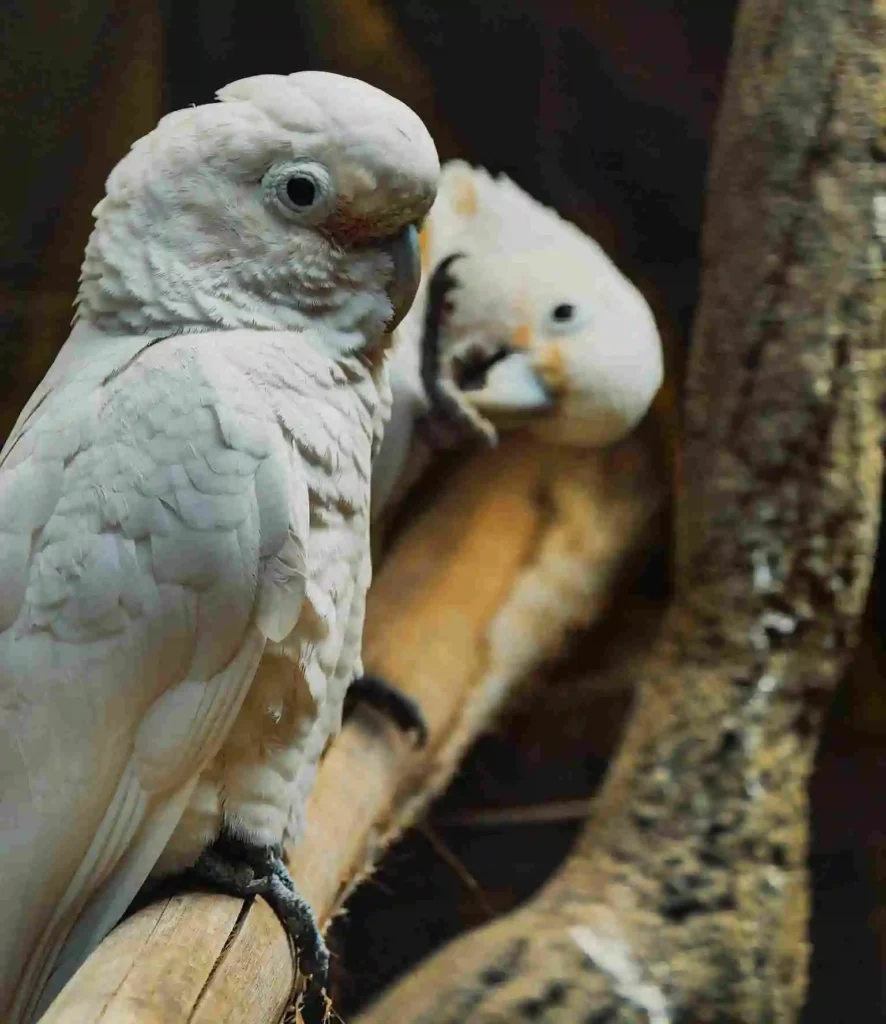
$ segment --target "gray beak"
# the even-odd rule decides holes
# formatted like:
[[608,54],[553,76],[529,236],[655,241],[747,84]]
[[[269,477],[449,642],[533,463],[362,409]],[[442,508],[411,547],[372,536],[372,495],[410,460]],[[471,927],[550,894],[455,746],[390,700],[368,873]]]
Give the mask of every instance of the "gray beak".
[[553,408],[554,401],[533,368],[528,354],[521,351],[512,353],[494,363],[487,372],[482,389],[465,391],[465,398],[472,406],[481,412],[492,416],[541,412]]
[[392,332],[409,312],[418,289],[421,277],[421,262],[417,228],[410,224],[385,244],[386,251],[392,256],[394,271],[388,292],[393,309],[393,315],[387,326],[387,332]]

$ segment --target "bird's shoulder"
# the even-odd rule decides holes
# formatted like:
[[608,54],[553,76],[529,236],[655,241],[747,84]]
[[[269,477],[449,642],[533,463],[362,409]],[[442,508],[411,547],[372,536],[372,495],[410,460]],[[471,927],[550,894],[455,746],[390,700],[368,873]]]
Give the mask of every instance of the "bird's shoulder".
[[[5,449],[0,469],[0,629],[45,633],[60,641],[88,643],[102,637],[132,635],[176,605],[194,635],[196,665],[190,667],[201,674],[215,670],[243,632],[268,566],[273,562],[278,589],[301,571],[309,521],[307,486],[271,406],[249,376],[203,338],[152,338],[122,361],[106,360],[99,377],[88,363],[46,392],[36,415],[22,425]],[[219,603],[210,632],[203,617],[213,602]],[[202,635],[216,636],[201,655]]]

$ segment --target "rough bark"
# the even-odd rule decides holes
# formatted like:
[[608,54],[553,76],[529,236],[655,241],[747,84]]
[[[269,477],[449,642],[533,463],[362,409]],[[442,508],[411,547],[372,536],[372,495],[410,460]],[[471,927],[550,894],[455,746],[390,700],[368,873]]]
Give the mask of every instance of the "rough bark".
[[[420,702],[429,725],[429,747],[418,755],[390,724],[368,712],[356,715],[332,745],[321,766],[309,808],[307,836],[292,853],[292,875],[324,924],[338,910],[350,889],[369,872],[380,851],[409,824],[453,774],[463,751],[531,668],[561,647],[569,629],[585,625],[601,613],[626,556],[647,537],[661,495],[649,443],[639,436],[613,451],[601,454],[560,451],[518,436],[466,463],[395,542],[372,589],[365,642],[365,666],[400,685]],[[292,985],[290,955],[282,930],[262,900],[250,905],[222,896],[188,895],[163,899],[134,914],[109,936],[52,1005],[42,1024],[263,1024],[281,1019]]]
[[710,174],[702,292],[687,385],[678,521],[679,587],[661,642],[644,674],[627,731],[582,841],[562,872],[527,907],[453,943],[388,992],[360,1020],[361,1024],[518,1021],[573,1022],[788,1022],[802,1006],[807,960],[807,786],[823,710],[850,657],[867,591],[877,535],[882,459],[886,286],[883,225],[886,4],[881,0],[746,0],[741,7]]

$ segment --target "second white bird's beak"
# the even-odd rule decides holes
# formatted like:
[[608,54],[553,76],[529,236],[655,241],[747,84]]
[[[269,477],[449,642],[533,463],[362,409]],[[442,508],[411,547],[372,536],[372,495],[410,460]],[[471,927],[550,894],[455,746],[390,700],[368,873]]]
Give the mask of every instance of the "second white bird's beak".
[[533,368],[529,354],[522,351],[516,351],[497,362],[487,371],[485,383],[482,389],[465,391],[465,399],[479,411],[490,415],[527,414],[542,412],[553,408],[554,400]]
[[394,330],[410,310],[419,286],[421,275],[421,264],[418,234],[415,225],[409,225],[403,229],[386,244],[386,251],[392,256],[394,271],[388,292],[393,309],[393,315],[387,326],[388,333]]

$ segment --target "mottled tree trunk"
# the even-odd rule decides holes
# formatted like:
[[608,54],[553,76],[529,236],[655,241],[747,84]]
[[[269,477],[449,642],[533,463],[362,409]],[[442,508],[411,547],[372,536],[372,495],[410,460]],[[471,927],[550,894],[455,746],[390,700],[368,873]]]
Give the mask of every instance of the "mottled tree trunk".
[[582,841],[563,870],[528,907],[463,938],[429,960],[360,1018],[362,1024],[517,1021],[620,1022],[792,1022],[802,1005],[807,964],[807,787],[824,706],[849,659],[867,592],[876,541],[882,454],[886,277],[884,271],[886,2],[877,0],[745,0],[740,11],[710,174],[702,291],[687,384],[678,520],[679,590],[663,638],[645,673],[625,737]]

